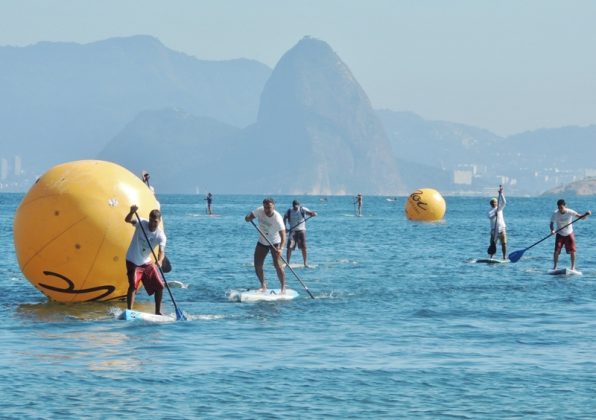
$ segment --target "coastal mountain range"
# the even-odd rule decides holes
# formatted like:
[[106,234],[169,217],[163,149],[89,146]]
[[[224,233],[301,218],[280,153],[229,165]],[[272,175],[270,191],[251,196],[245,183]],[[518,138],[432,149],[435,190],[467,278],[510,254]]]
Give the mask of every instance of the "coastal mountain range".
[[45,42],[26,47],[0,47],[0,121],[1,157],[9,162],[14,155],[22,160],[21,189],[26,190],[36,177],[57,163],[79,159],[103,159],[117,162],[137,173],[148,169],[159,193],[190,193],[210,191],[223,193],[302,194],[366,194],[401,195],[423,187],[434,187],[448,194],[482,194],[504,183],[510,195],[533,195],[596,174],[591,158],[596,150],[596,126],[544,129],[503,137],[484,129],[452,122],[427,120],[411,112],[376,109],[343,60],[322,40],[305,37],[283,55],[273,70],[255,60],[204,61],[169,49],[153,37],[137,36],[83,44]]

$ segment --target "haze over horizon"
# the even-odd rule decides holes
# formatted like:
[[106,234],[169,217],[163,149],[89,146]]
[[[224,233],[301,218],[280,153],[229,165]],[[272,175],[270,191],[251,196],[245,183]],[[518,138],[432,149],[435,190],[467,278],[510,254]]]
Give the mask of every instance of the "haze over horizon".
[[525,131],[570,125],[596,124],[596,79],[596,57],[590,53],[596,43],[596,2],[585,0],[569,2],[532,0],[523,2],[508,0],[493,3],[464,0],[452,2],[433,1],[415,2],[380,0],[373,3],[333,0],[322,2],[309,0],[298,3],[265,0],[249,3],[238,1],[218,1],[196,2],[185,0],[172,3],[133,0],[75,1],[10,1],[0,3],[0,46],[23,46],[45,41],[88,43],[110,38],[142,34],[156,37],[169,48],[206,60],[245,58],[257,60],[273,68],[282,55],[302,37],[311,36],[328,42],[349,66],[367,93],[374,108],[413,112],[427,119],[451,121],[485,128],[503,136]]

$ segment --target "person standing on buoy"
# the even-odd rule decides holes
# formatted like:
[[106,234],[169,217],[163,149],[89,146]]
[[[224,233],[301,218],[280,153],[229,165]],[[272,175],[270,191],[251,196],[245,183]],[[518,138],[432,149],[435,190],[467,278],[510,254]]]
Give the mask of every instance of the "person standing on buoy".
[[263,292],[267,291],[267,284],[264,273],[263,267],[266,256],[271,251],[273,262],[280,284],[281,294],[285,293],[285,275],[282,258],[282,254],[286,239],[285,225],[282,216],[275,209],[275,201],[271,198],[265,198],[262,205],[245,216],[245,222],[251,222],[256,218],[259,222],[259,237],[254,252],[254,267],[261,286],[259,290]]
[[147,172],[143,170],[142,173],[142,180],[147,186],[151,191],[153,193],[155,193],[154,187],[150,184],[150,174]]
[[[550,225],[551,235],[556,234],[555,243],[555,247],[553,255],[553,270],[557,270],[558,259],[563,246],[565,246],[566,251],[570,256],[571,270],[575,270],[576,256],[576,242],[572,224],[574,216],[579,219],[592,215],[590,209],[582,215],[571,209],[566,207],[566,201],[560,198],[557,202],[557,209],[551,217]],[[555,223],[557,228],[555,231]]]
[[503,187],[499,186],[498,194],[499,194],[498,198],[491,198],[490,203],[491,208],[488,212],[488,217],[490,221],[491,231],[490,245],[488,249],[488,253],[491,260],[496,252],[496,245],[498,241],[500,241],[503,258],[504,261],[507,257],[507,239],[506,226],[503,211],[506,205],[506,200],[503,191]]
[[158,227],[161,220],[161,212],[157,209],[152,210],[149,215],[149,220],[139,218],[140,224],[133,217],[136,213],[138,209],[137,205],[132,205],[129,212],[125,218],[125,222],[133,225],[135,230],[126,255],[126,267],[129,286],[127,293],[127,308],[132,309],[134,304],[136,293],[141,280],[149,296],[155,294],[155,314],[161,315],[161,305],[163,293],[164,283],[159,274],[158,269],[151,259],[152,249],[156,246],[158,246],[157,264],[161,267],[165,258],[166,234]]
[[287,210],[283,219],[285,225],[286,221],[289,225],[286,257],[287,263],[289,266],[292,252],[297,246],[302,252],[304,267],[308,267],[307,258],[306,231],[306,220],[308,219],[304,216],[309,216],[308,218],[315,217],[317,213],[301,206],[299,200],[293,200],[292,207]]

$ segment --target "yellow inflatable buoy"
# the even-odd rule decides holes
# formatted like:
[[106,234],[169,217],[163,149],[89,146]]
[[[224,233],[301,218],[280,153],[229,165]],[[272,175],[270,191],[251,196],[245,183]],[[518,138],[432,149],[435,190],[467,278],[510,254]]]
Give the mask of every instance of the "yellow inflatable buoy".
[[408,219],[415,221],[437,221],[443,219],[446,209],[446,202],[440,193],[433,189],[426,188],[417,190],[410,195],[405,205],[405,212]]
[[25,277],[39,290],[53,300],[63,302],[101,301],[124,298],[128,287],[125,264],[126,253],[134,230],[133,226],[123,221],[133,203],[139,206],[139,216],[146,218],[151,210],[160,207],[153,194],[142,181],[125,168],[110,162],[91,160],[85,160],[66,163],[53,167],[34,184],[18,207],[14,220],[14,240],[18,263]]

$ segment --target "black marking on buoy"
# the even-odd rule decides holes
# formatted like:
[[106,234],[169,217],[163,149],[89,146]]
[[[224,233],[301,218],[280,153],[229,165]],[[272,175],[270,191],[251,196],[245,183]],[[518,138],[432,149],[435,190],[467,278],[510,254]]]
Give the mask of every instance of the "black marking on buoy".
[[69,294],[83,294],[95,292],[105,290],[105,292],[97,297],[85,300],[86,301],[94,301],[99,300],[113,293],[116,288],[111,285],[98,286],[93,288],[76,290],[75,287],[74,282],[69,279],[65,276],[58,273],[47,271],[43,271],[43,275],[57,277],[63,280],[67,283],[67,288],[61,288],[45,284],[39,283],[39,286],[44,288],[48,290]]

